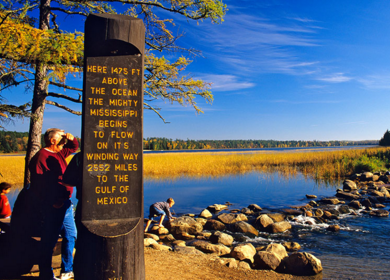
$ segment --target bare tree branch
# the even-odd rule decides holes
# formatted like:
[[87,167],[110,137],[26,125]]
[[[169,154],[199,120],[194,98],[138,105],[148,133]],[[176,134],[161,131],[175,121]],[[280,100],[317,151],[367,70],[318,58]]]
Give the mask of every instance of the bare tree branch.
[[[81,94],[79,94],[79,98],[78,99],[74,98],[71,97],[66,95],[52,92],[48,92],[47,95],[53,97],[66,99],[73,102],[78,103],[82,103],[82,99],[80,98],[82,98]],[[48,104],[50,104],[49,102]],[[52,103],[51,105],[53,105]]]
[[82,89],[73,87],[63,84],[52,81],[49,81],[49,83],[58,87],[61,87],[67,89],[78,91],[82,92],[84,90]]
[[159,116],[162,121],[166,124],[170,123],[171,122],[167,122],[157,110],[160,110],[153,107],[145,102],[143,102],[144,106],[145,106],[144,109],[152,110],[153,111]]
[[77,115],[82,115],[82,112],[76,111],[73,110],[67,107],[56,102],[51,101],[47,100],[45,100],[45,103],[51,105],[55,106],[71,113]]

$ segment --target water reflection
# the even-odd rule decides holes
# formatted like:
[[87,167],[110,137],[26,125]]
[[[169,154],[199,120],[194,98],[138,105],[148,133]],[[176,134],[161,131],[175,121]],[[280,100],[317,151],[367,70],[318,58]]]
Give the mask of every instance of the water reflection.
[[145,209],[147,210],[149,205],[157,201],[161,201],[165,200],[169,197],[173,197],[176,202],[174,208],[178,214],[191,213],[196,214],[209,205],[228,202],[233,203],[233,208],[239,208],[246,207],[250,204],[255,203],[264,208],[271,209],[280,208],[293,205],[300,205],[304,204],[308,201],[305,196],[306,194],[313,193],[319,196],[327,196],[334,195],[336,188],[340,186],[339,183],[334,185],[329,184],[325,185],[319,183],[299,173],[293,175],[287,176],[277,172],[267,173],[252,172],[250,173],[210,178],[194,178],[182,177],[171,180],[163,180],[145,179],[144,187]]

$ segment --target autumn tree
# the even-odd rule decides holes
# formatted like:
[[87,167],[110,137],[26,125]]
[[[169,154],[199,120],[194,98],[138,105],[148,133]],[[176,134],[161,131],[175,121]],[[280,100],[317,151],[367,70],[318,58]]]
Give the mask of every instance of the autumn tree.
[[[70,75],[81,75],[83,60],[83,22],[90,13],[111,13],[127,15],[143,19],[146,29],[146,41],[144,99],[144,108],[152,110],[161,116],[153,101],[160,100],[192,106],[198,112],[202,112],[194,99],[198,96],[209,102],[213,101],[209,84],[201,80],[195,80],[191,76],[183,74],[186,68],[191,62],[191,57],[199,54],[198,50],[182,48],[176,43],[182,34],[178,33],[173,17],[181,17],[196,21],[207,19],[214,23],[222,23],[227,7],[219,0],[113,0],[107,1],[85,0],[0,0],[0,91],[10,87],[24,85],[32,94],[31,109],[25,104],[20,113],[31,114],[28,147],[26,158],[26,167],[34,154],[39,150],[42,130],[43,116],[46,104],[56,106],[74,114],[82,114],[62,104],[60,100],[66,100],[76,103],[82,103],[81,87],[73,87],[66,83]],[[80,32],[69,32],[60,26],[70,20],[79,23]],[[170,61],[163,55],[167,52],[180,54],[174,61]],[[25,183],[29,180],[28,169],[26,169]],[[49,92],[49,85],[59,90]],[[8,114],[4,109],[1,114]]]

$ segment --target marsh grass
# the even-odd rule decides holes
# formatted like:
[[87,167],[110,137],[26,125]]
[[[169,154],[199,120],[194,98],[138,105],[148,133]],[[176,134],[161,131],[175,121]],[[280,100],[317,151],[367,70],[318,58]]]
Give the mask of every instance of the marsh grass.
[[[144,154],[144,176],[148,179],[154,180],[169,179],[174,179],[180,177],[215,177],[224,176],[232,174],[241,174],[254,171],[269,172],[277,172],[286,177],[293,177],[300,173],[307,177],[320,181],[329,182],[333,180],[340,180],[354,172],[373,171],[378,171],[389,167],[390,152],[390,148],[370,148],[368,149],[354,149],[333,151],[283,152],[261,152],[239,153],[215,153],[211,152],[199,153],[182,153],[148,154]],[[3,177],[0,177],[0,181],[6,181],[19,186],[23,183],[24,169],[24,156],[0,156],[0,172]],[[70,161],[71,157],[66,160]]]
[[[24,175],[25,155],[15,156],[6,156],[0,155],[0,182],[6,182],[10,183],[16,187],[18,188],[22,187],[24,180]],[[72,157],[72,156],[67,158],[68,163]]]
[[[145,155],[144,160],[144,175],[153,179],[159,179],[167,177],[188,176],[200,177],[209,176],[213,177],[257,171],[268,172],[278,172],[285,176],[289,176],[299,173],[317,180],[330,180],[343,178],[354,172],[371,171],[378,171],[386,168],[386,164],[389,164],[390,154],[390,148],[372,148],[368,149],[355,149],[336,151],[290,152],[256,153],[248,153],[244,154],[234,153],[217,154],[212,152],[208,153],[181,153],[153,154]],[[363,166],[362,161],[368,163]],[[362,166],[364,168],[356,168]]]

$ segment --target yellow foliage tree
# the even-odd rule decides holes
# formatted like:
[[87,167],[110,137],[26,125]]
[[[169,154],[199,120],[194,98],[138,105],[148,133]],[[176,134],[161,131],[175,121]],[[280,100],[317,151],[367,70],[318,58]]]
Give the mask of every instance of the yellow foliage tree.
[[[32,104],[26,104],[20,112],[30,116],[30,134],[26,158],[26,167],[32,157],[39,149],[42,130],[43,115],[46,104],[53,105],[75,114],[82,114],[62,104],[48,98],[59,98],[78,103],[82,102],[81,95],[82,89],[69,86],[66,82],[68,75],[81,75],[83,60],[83,41],[84,37],[82,32],[74,32],[70,33],[60,28],[61,19],[71,16],[73,23],[79,22],[81,27],[86,16],[91,13],[111,13],[122,14],[143,19],[146,29],[146,43],[144,98],[144,108],[153,110],[165,121],[152,102],[158,99],[191,106],[199,113],[203,111],[197,105],[195,99],[198,95],[208,102],[213,101],[209,83],[181,74],[192,61],[187,57],[199,54],[196,50],[183,48],[177,45],[177,40],[183,35],[177,33],[173,19],[169,15],[181,16],[188,19],[197,21],[208,19],[215,23],[222,23],[227,7],[219,0],[114,0],[107,1],[89,0],[57,0],[53,6],[50,0],[0,0],[0,92],[7,88],[24,84],[33,89]],[[167,51],[171,53],[175,52],[183,54],[172,62],[168,61],[162,54]],[[49,85],[68,90],[67,94],[47,91]],[[8,112],[6,107],[0,108],[1,118]],[[29,174],[25,173],[25,183],[29,182]]]

